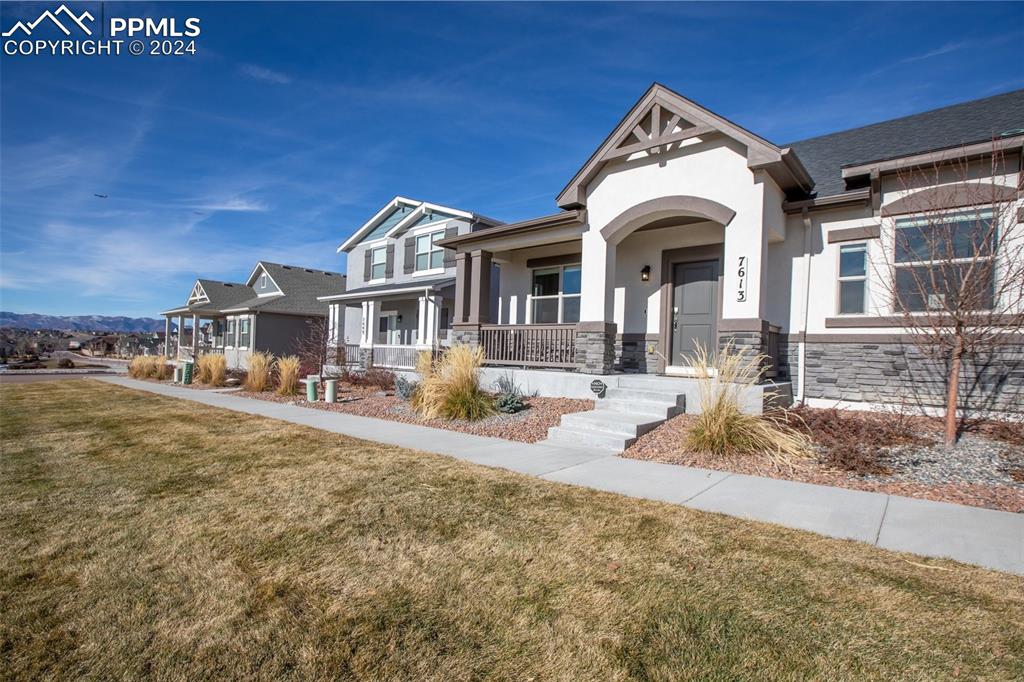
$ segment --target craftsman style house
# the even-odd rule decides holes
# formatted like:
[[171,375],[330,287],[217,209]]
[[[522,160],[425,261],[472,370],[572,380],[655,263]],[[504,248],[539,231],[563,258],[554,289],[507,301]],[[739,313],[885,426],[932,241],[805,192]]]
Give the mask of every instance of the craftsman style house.
[[[899,402],[909,382],[919,382],[924,359],[907,348],[908,330],[885,294],[889,276],[899,282],[930,271],[928,255],[893,248],[894,234],[923,235],[914,217],[921,200],[942,197],[950,223],[987,200],[1011,207],[999,229],[1024,234],[1021,161],[1024,142],[1024,90],[785,145],[776,144],[656,83],[638,100],[557,196],[558,213],[506,225],[474,215],[396,197],[340,248],[349,253],[350,292],[328,297],[337,318],[342,306],[360,306],[359,330],[346,326],[345,339],[358,339],[365,363],[410,366],[371,351],[376,345],[431,347],[451,324],[451,338],[483,346],[488,364],[521,370],[568,369],[576,379],[535,379],[573,395],[597,377],[608,383],[627,372],[686,376],[697,344],[714,350],[726,344],[768,356],[765,376],[812,404]],[[1005,407],[1020,394],[1024,373],[1014,367],[1023,345],[1015,342],[988,367]],[[967,164],[967,176],[941,175],[932,184],[907,187],[899,172],[954,160]],[[942,304],[940,294],[925,292],[914,299],[922,314]],[[982,183],[996,188],[996,197],[979,198]]]
[[338,346],[344,345],[349,359],[363,357],[363,363],[394,368],[414,367],[418,351],[435,347],[448,341],[455,299],[455,253],[438,245],[441,240],[500,225],[498,221],[458,209],[396,196],[337,248],[348,255],[348,287],[345,292],[319,297],[328,306],[331,337]]
[[[205,352],[225,354],[229,368],[246,369],[249,355],[254,351],[266,351],[276,355],[296,354],[300,341],[311,334],[314,321],[323,322],[327,310],[317,297],[345,292],[346,275],[260,261],[245,282],[223,282],[199,278],[193,286],[185,305],[160,313],[166,317],[164,355],[190,360]],[[172,348],[171,321],[177,319],[177,347]]]

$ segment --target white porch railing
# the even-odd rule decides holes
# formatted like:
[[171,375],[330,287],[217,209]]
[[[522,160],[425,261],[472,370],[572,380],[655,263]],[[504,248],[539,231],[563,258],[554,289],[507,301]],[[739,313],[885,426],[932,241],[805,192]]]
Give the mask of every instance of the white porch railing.
[[425,349],[414,346],[404,345],[373,345],[373,366],[394,369],[414,369],[419,353]]

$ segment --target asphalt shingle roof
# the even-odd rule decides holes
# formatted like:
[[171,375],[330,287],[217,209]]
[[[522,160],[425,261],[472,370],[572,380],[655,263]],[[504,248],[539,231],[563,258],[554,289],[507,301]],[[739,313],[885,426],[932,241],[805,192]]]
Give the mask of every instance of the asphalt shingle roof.
[[852,129],[779,146],[792,148],[814,180],[816,195],[823,196],[842,194],[846,189],[841,173],[841,167],[991,140],[1008,131],[1024,129],[1024,89]]
[[231,307],[286,314],[307,315],[326,315],[326,306],[323,302],[317,301],[317,297],[345,293],[346,276],[338,273],[261,261],[259,262],[285,295],[257,297],[252,289],[247,287],[249,294],[248,298]]

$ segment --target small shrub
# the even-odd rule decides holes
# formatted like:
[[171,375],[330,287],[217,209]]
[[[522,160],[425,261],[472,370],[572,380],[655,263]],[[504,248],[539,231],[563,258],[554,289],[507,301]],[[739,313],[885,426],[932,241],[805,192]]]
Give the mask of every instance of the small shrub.
[[418,382],[409,380],[403,377],[397,377],[395,380],[395,391],[397,396],[404,401],[409,401],[412,399],[418,388]]
[[413,403],[414,409],[425,418],[457,419],[475,421],[494,414],[496,408],[494,398],[481,389],[479,381],[479,371],[483,364],[484,356],[482,348],[460,345],[451,346],[436,362],[426,352],[418,357],[417,368],[421,375],[421,382]]
[[500,412],[508,414],[514,414],[526,408],[526,405],[521,396],[514,393],[503,393],[498,395],[495,401],[495,407]]
[[698,374],[701,411],[687,435],[687,445],[692,448],[722,456],[741,454],[763,454],[777,465],[792,467],[799,461],[813,456],[810,440],[805,434],[790,427],[780,414],[750,415],[741,410],[741,399],[747,391],[760,380],[763,356],[740,354],[728,343],[713,360],[704,347],[698,346],[694,359]]
[[293,355],[279,358],[277,362],[278,378],[278,384],[277,393],[281,395],[296,395],[299,391],[299,378],[301,366],[301,361],[299,357]]
[[67,369],[73,368],[75,367],[74,363],[71,359],[67,358],[62,358],[58,360],[57,365],[58,368]]
[[249,356],[247,377],[244,386],[246,390],[253,392],[263,392],[267,390],[271,387],[271,373],[274,357],[269,352],[255,352]]
[[387,391],[394,390],[395,388],[396,375],[390,371],[378,368],[372,368],[365,371],[353,371],[346,369],[341,373],[340,377],[342,381],[353,386],[375,386]]

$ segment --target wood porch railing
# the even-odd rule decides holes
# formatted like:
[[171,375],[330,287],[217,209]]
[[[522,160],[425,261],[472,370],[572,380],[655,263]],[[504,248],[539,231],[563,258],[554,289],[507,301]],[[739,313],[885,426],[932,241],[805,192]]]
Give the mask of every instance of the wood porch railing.
[[572,368],[576,366],[575,324],[532,324],[530,325],[482,325],[480,329],[480,343],[484,350],[486,364],[554,368]]

